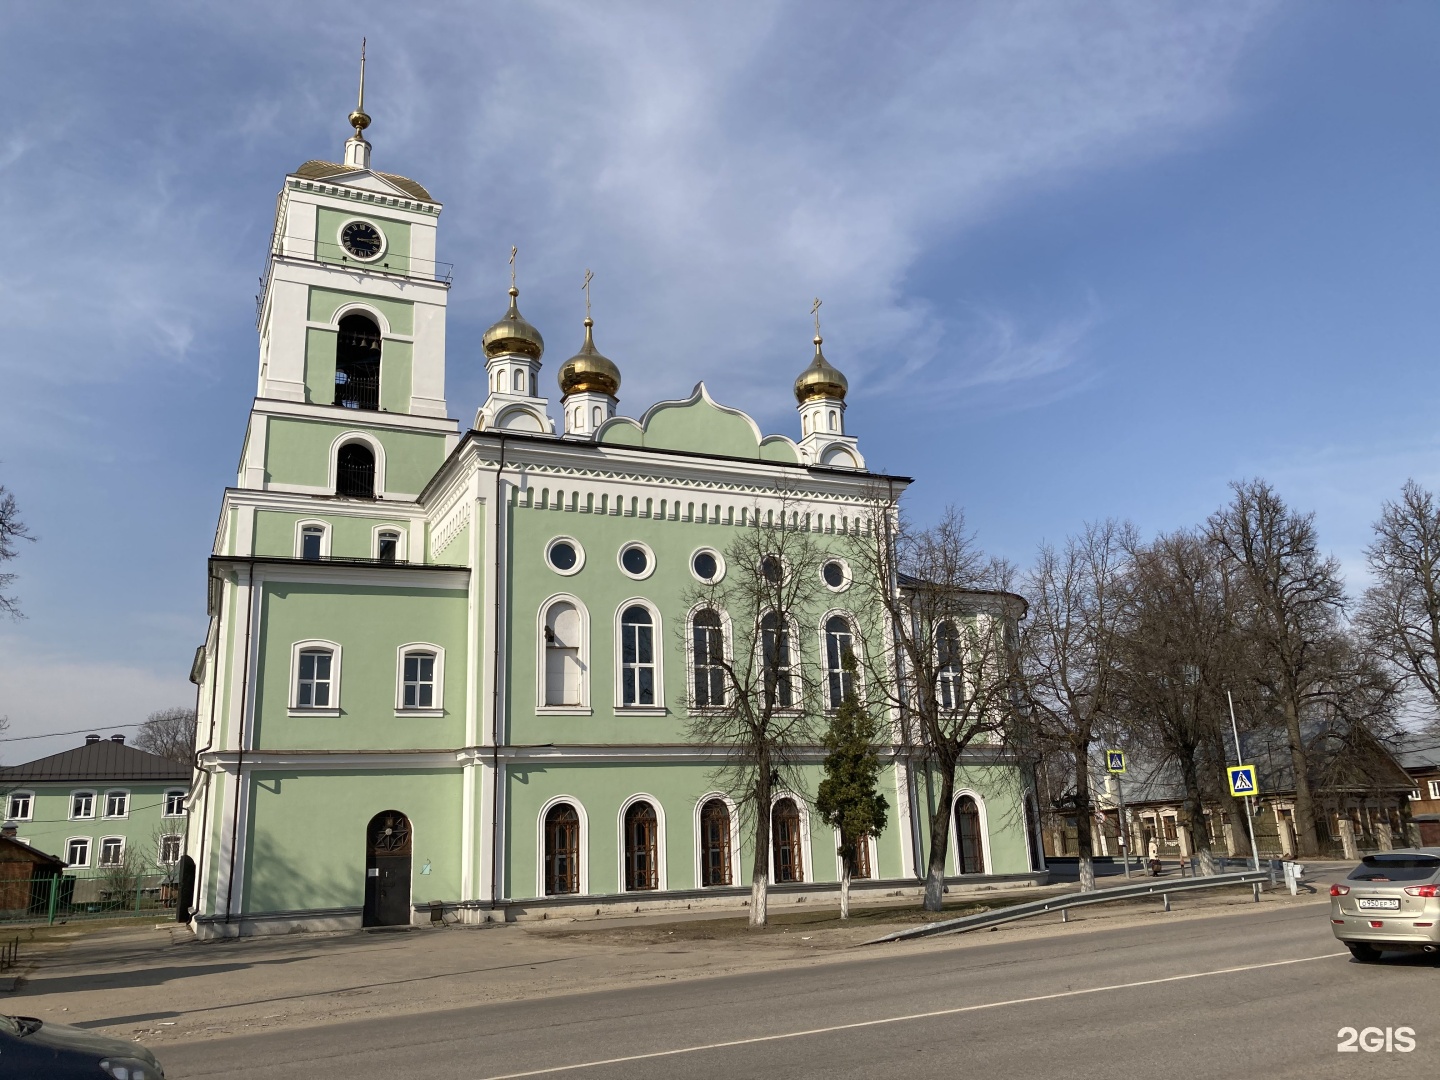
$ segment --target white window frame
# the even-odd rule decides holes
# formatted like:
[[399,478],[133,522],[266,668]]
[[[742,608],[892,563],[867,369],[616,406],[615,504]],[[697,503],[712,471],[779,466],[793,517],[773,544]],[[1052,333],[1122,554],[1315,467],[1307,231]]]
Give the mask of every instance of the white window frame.
[[[86,868],[90,867],[95,846],[91,837],[87,836],[75,836],[66,838],[64,849],[64,856],[66,867]],[[71,845],[76,843],[83,843],[85,847],[85,861],[70,862]]]
[[[341,448],[348,443],[363,443],[371,450],[375,460],[374,498],[378,500],[383,499],[387,493],[385,486],[386,467],[384,447],[376,437],[366,432],[355,430],[348,430],[336,436],[329,449],[327,484],[325,490],[332,494],[337,490],[338,474],[338,455]],[[382,381],[384,379],[382,362]]]
[[[817,568],[817,575],[822,586],[831,593],[842,593],[848,590],[853,582],[853,576],[848,561],[836,555],[824,554],[820,560],[820,564]],[[842,569],[843,580],[839,586],[832,586],[825,580],[824,573],[825,566],[832,562],[837,563]]]
[[[712,610],[717,612],[721,620],[722,649],[725,659],[733,662],[732,643],[733,639],[732,626],[728,611],[716,604],[701,602],[693,606],[685,615],[685,666],[686,676],[685,691],[683,699],[690,713],[697,715],[713,714],[725,706],[697,706],[694,702],[695,655],[694,646],[694,619],[701,610]],[[725,689],[727,697],[735,692],[726,678]]]
[[[395,713],[396,717],[440,717],[445,715],[444,702],[444,648],[430,642],[410,642],[397,647]],[[406,656],[412,653],[429,653],[434,655],[433,694],[434,704],[430,707],[407,707],[404,703],[405,676],[404,671]]]
[[[162,866],[172,866],[178,864],[184,855],[184,834],[172,833],[160,835],[156,853],[157,863]],[[164,855],[166,840],[176,840],[176,857],[172,860],[165,859]]]
[[[953,795],[951,809],[951,831],[952,851],[950,859],[951,868],[950,873],[960,876],[960,835],[956,808],[962,797],[969,796],[976,804],[979,823],[984,875],[992,875],[996,873],[991,854],[990,834],[986,801],[980,792],[970,787],[958,787]],[[1163,845],[1163,831],[1157,827],[1156,834]]]
[[372,556],[377,562],[380,558],[380,545],[382,534],[393,533],[397,535],[395,563],[403,563],[408,561],[408,527],[397,523],[383,523],[375,525],[372,529],[372,541],[371,546]]
[[313,519],[305,519],[296,522],[294,530],[294,558],[304,560],[304,533],[306,529],[319,529],[321,533],[320,540],[320,556],[322,560],[330,557],[331,553],[332,528],[329,522]]
[[1410,801],[1422,801],[1422,793],[1421,788],[1417,787],[1411,791],[1409,797]]
[[[649,600],[642,597],[632,597],[621,602],[615,609],[613,625],[614,657],[613,673],[614,677],[614,706],[617,713],[632,716],[665,716],[668,711],[665,705],[664,658],[665,646],[664,625],[657,607]],[[623,705],[623,639],[622,616],[631,606],[639,606],[648,611],[652,620],[653,636],[652,641],[655,693],[655,702],[651,705]]]
[[[25,789],[20,789],[8,793],[6,804],[6,820],[23,821],[32,821],[34,817],[34,812],[36,796],[33,790]],[[23,815],[10,813],[14,806],[14,801],[20,798],[26,799],[26,811]]]
[[567,804],[574,808],[579,820],[578,855],[578,893],[563,895],[576,896],[589,895],[589,857],[588,816],[584,803],[573,795],[561,794],[550,799],[540,808],[537,818],[536,879],[535,898],[545,898],[545,824],[548,813],[558,805]]
[[[126,838],[122,836],[111,835],[101,837],[96,847],[96,866],[102,868],[123,866],[125,861],[126,843]],[[114,861],[106,862],[104,856],[106,845],[113,841],[118,842],[119,846],[118,856]]]
[[730,820],[731,888],[742,880],[739,818],[734,800],[727,794],[718,790],[705,793],[695,802],[692,815],[693,859],[693,879],[695,889],[716,889],[728,886],[703,886],[703,840],[701,816],[705,805],[714,799],[726,804]]
[[800,834],[803,880],[801,884],[808,885],[815,883],[811,852],[812,848],[808,805],[802,796],[789,790],[772,792],[770,812],[766,827],[770,829],[768,845],[769,851],[769,879],[772,884],[776,884],[775,871],[775,850],[773,830],[773,820],[774,808],[782,799],[789,798],[795,803],[800,818]]
[[[70,801],[68,809],[67,820],[93,820],[97,815],[98,792],[94,789],[75,789],[70,792]],[[82,816],[75,813],[75,799],[82,795],[90,797],[90,813]]]
[[[588,608],[577,596],[567,593],[555,593],[547,597],[537,608],[536,641],[536,680],[535,715],[592,715],[590,681],[590,622]],[[546,704],[546,667],[547,659],[545,633],[549,611],[556,603],[568,603],[576,609],[580,622],[580,642],[578,648],[578,662],[580,666],[580,704],[573,706]],[[561,539],[569,541],[569,537],[557,537],[552,543]],[[583,563],[577,560],[577,569]],[[577,546],[577,554],[582,550]]]
[[[704,585],[716,585],[725,578],[727,566],[723,555],[715,548],[708,546],[701,546],[692,551],[687,562],[687,568],[694,579]],[[695,559],[702,553],[707,554],[715,559],[717,568],[714,577],[710,579],[701,578],[695,570],[694,565]]]
[[1440,780],[1428,780],[1427,785],[1428,797],[1432,800],[1440,799]]
[[[663,894],[668,888],[668,868],[666,854],[666,819],[663,804],[652,793],[635,793],[621,804],[617,817],[617,894],[640,896]],[[625,817],[629,809],[639,802],[647,802],[656,813],[656,890],[629,890],[626,885],[625,864]]]
[[788,628],[790,661],[789,668],[792,673],[793,702],[790,706],[776,705],[776,711],[788,714],[797,713],[804,708],[804,689],[802,665],[804,663],[803,649],[797,644],[803,640],[798,631],[798,625],[794,619],[781,616],[781,613],[773,610],[762,613],[757,623],[755,640],[757,671],[761,680],[760,686],[763,692],[764,664],[764,634],[763,621],[767,615],[774,614],[783,620]]
[[[306,639],[292,644],[291,666],[289,678],[289,702],[288,715],[292,717],[317,717],[332,718],[341,716],[341,673],[342,647],[336,642],[323,639]],[[301,707],[298,703],[301,652],[324,649],[332,652],[331,669],[331,705],[322,708]]]
[[852,652],[857,666],[853,674],[853,683],[857,700],[864,700],[865,685],[862,677],[864,668],[864,652],[856,618],[850,611],[842,609],[831,609],[822,615],[819,624],[820,667],[823,683],[821,689],[827,714],[836,712],[839,703],[830,701],[828,654],[828,633],[827,626],[830,620],[837,617],[844,619],[850,631]]
[[[547,569],[551,572],[561,576],[572,576],[580,572],[585,564],[586,555],[584,546],[574,537],[566,535],[557,535],[549,540],[544,549],[543,560]],[[561,543],[570,544],[576,555],[576,564],[568,570],[563,570],[556,567],[550,561],[552,548]]]
[[[185,801],[188,796],[188,789],[170,788],[165,790],[161,817],[173,820],[182,818],[186,816]],[[180,795],[179,803],[180,807],[179,813],[170,813],[171,795]]]
[[968,695],[969,688],[965,665],[965,627],[961,616],[941,618],[936,624],[932,635],[934,644],[937,682],[934,688],[938,707],[944,709],[941,693],[940,680],[943,669],[940,664],[941,657],[939,653],[941,629],[947,625],[953,627],[958,637],[960,654],[955,664],[954,684],[958,690],[957,704],[947,712],[952,715],[958,711]]
[[[617,551],[616,559],[618,567],[622,573],[633,580],[646,580],[654,574],[657,563],[653,549],[646,542],[639,540],[630,540],[621,544]],[[646,568],[642,573],[636,574],[628,570],[624,565],[623,559],[624,553],[632,548],[637,548],[643,551],[646,556],[647,562]]]
[[[124,820],[129,818],[132,800],[132,792],[128,789],[106,789],[104,793],[104,803],[102,811],[102,820]],[[110,814],[110,804],[111,796],[124,796],[125,804],[125,812],[121,814]]]

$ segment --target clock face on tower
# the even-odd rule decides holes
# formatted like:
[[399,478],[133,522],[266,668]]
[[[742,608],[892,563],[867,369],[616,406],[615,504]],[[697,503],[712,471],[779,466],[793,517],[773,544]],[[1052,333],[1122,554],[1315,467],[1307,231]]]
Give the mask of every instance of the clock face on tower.
[[364,221],[352,221],[344,226],[341,232],[341,242],[346,251],[356,258],[368,261],[380,256],[383,246],[383,237],[374,225]]

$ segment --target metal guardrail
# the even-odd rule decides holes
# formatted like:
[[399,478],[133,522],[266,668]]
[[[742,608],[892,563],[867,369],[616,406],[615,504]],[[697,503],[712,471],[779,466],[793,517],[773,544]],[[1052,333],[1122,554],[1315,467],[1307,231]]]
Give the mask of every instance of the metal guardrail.
[[862,943],[869,945],[980,929],[1056,911],[1065,912],[1070,908],[1158,894],[1164,895],[1167,911],[1169,907],[1168,893],[1232,885],[1273,883],[1275,878],[1269,869],[1251,870],[1242,872],[1162,882],[1148,881],[1084,893],[1069,894],[996,909],[954,919],[905,929]]

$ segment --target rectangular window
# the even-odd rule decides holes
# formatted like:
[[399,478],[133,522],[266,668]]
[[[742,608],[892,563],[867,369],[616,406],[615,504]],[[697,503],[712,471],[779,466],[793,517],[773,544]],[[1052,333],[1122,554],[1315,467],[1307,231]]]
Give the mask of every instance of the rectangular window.
[[1422,797],[1421,793],[1421,789],[1417,788],[1410,792],[1409,799],[1412,801],[1420,801]]
[[323,537],[324,533],[323,529],[316,527],[307,527],[302,530],[302,558],[311,561],[317,561],[321,559]]
[[331,687],[332,653],[326,650],[308,650],[300,653],[296,702],[298,708],[329,708],[331,700]]
[[854,670],[853,634],[849,624],[844,618],[836,616],[827,621],[825,632],[825,652],[829,705],[830,709],[837,709],[845,698],[854,694]]
[[643,609],[631,608],[622,620],[622,705],[627,706],[650,706],[655,704],[655,663],[653,641],[653,626],[648,612]]
[[128,807],[129,793],[125,791],[111,791],[106,793],[105,812],[105,818],[119,818],[128,816]]
[[774,615],[767,615],[762,623],[762,648],[766,691],[772,694],[775,705],[781,708],[792,708],[795,704],[794,674],[788,628],[782,625]]
[[398,557],[399,533],[385,532],[379,535],[377,556],[381,563],[395,563]]
[[66,866],[88,866],[90,859],[90,838],[74,838],[67,841],[66,852]]
[[185,805],[186,791],[177,789],[173,789],[165,793],[164,816],[169,817],[176,817],[185,815]]
[[1429,798],[1433,800],[1440,799],[1440,780],[1430,780],[1428,783],[1428,790]]
[[123,860],[124,839],[119,837],[106,837],[101,840],[100,847],[100,866],[120,866]]
[[32,817],[33,807],[33,794],[26,792],[18,792],[10,794],[8,802],[8,817],[13,820],[28,820]]
[[697,614],[693,623],[692,645],[693,649],[694,705],[698,708],[721,707],[725,705],[725,693],[723,661],[724,638],[719,616],[712,611],[705,611]]
[[89,819],[94,817],[95,793],[88,791],[78,791],[72,793],[70,815],[71,819]]
[[1173,842],[1177,840],[1177,818],[1167,816],[1162,818],[1163,835],[1166,841]]
[[159,861],[163,864],[173,864],[179,862],[182,854],[182,836],[172,834],[160,837]]
[[435,663],[435,655],[431,653],[416,653],[406,654],[404,663],[403,708],[430,709],[434,707],[435,695],[434,675]]

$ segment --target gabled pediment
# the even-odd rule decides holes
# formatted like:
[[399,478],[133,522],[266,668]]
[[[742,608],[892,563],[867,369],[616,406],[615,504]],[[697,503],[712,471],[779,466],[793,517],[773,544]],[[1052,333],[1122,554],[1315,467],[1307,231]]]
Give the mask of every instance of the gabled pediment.
[[718,404],[711,398],[703,382],[698,384],[688,399],[661,402],[651,407],[639,421],[619,416],[608,421],[597,431],[597,443],[701,453],[798,465],[799,459],[794,442],[783,436],[764,436],[753,419],[739,410]]
[[302,179],[318,180],[403,199],[417,199],[434,203],[433,196],[421,184],[402,176],[336,163],[313,160],[306,162],[291,174]]

